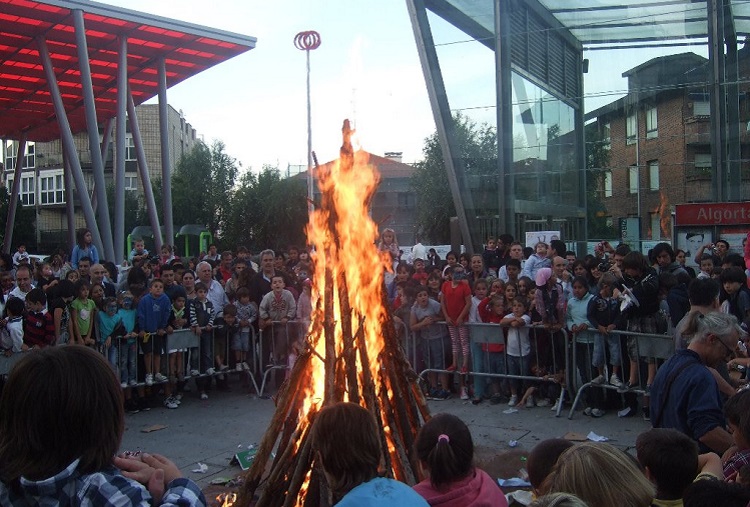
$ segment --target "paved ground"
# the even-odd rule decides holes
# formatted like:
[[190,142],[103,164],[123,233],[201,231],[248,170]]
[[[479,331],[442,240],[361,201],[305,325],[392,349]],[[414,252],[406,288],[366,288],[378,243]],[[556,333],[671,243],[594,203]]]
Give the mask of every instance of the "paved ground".
[[[149,411],[126,416],[126,427],[121,450],[140,450],[163,454],[175,461],[187,477],[194,479],[203,487],[207,487],[210,481],[219,477],[234,478],[242,472],[238,466],[229,466],[234,454],[261,440],[274,411],[273,400],[259,398],[240,387],[235,377],[231,392],[212,391],[209,400],[201,401],[194,392],[186,393],[180,409],[169,410],[160,406]],[[633,447],[636,436],[651,426],[640,417],[618,418],[613,410],[600,419],[586,417],[580,412],[576,412],[572,420],[567,419],[567,411],[559,419],[547,408],[520,409],[517,413],[505,414],[508,405],[473,404],[455,398],[444,401],[429,401],[432,413],[449,412],[460,416],[471,428],[477,450],[477,457],[491,475],[508,477],[524,465],[520,457],[545,438],[562,437],[570,432],[587,435],[591,432],[608,437],[611,443],[625,450]],[[155,425],[165,425],[164,429],[146,433],[142,430]],[[194,473],[200,462],[208,466],[206,473]],[[508,445],[511,439],[519,442],[514,450]]]

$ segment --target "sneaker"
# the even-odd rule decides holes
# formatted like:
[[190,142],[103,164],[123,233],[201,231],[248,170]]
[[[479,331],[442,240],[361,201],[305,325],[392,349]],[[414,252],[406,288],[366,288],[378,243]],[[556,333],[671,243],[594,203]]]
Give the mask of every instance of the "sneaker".
[[591,380],[591,383],[596,385],[600,385],[605,383],[605,378],[602,374]]
[[207,374],[205,375],[214,375],[214,374],[216,370],[212,367],[210,368],[208,368],[205,373]]
[[236,367],[236,371],[238,372],[242,372],[244,370],[243,365],[243,363],[237,363]]
[[451,365],[446,368],[446,371],[451,372],[456,371],[457,368],[456,365]]
[[622,381],[617,374],[612,374],[609,381],[610,385],[611,385],[619,389],[622,385],[623,383]]
[[650,396],[651,385],[647,384],[645,387],[644,394],[646,396]]
[[167,381],[168,379],[166,376],[160,373],[156,373],[154,376],[155,381],[159,383],[162,383]]
[[461,394],[460,396],[461,400],[469,400],[469,398],[468,391],[466,387],[463,387],[461,390]]
[[537,401],[536,402],[536,406],[539,407],[549,407],[553,404],[552,403],[550,400],[546,399],[542,399]]
[[193,377],[200,375],[199,370],[193,369],[191,370],[190,371],[190,376],[194,376]]
[[650,421],[650,409],[647,407],[643,407],[643,420],[646,421]]
[[471,403],[474,405],[478,405],[481,404],[482,400],[483,399],[475,397],[471,399]]
[[587,416],[591,416],[593,411],[594,410],[590,407],[586,407],[583,411],[583,415]]
[[137,403],[131,398],[131,399],[125,401],[124,406],[126,412],[131,415],[135,414],[140,412],[140,410]]
[[203,400],[207,400],[208,398],[208,397],[207,393],[203,392],[200,395],[200,399]]
[[469,373],[469,369],[468,366],[463,366],[460,371],[462,375],[463,374],[467,374]]
[[242,362],[241,364],[242,368],[246,371],[249,371],[250,369],[249,365],[245,362]]
[[558,400],[556,400],[552,407],[550,409],[551,411],[556,412],[560,409],[560,401]]
[[129,386],[134,387],[138,385],[138,383],[135,379],[131,379],[128,383]]
[[154,382],[153,375],[151,374],[146,374],[145,379],[145,385],[148,386],[152,386]]
[[516,395],[512,395],[508,403],[508,406],[514,407],[518,402],[518,396]]
[[174,399],[170,396],[164,400],[164,406],[169,409],[175,409],[179,406]]
[[604,414],[605,416],[605,411],[601,409],[597,408],[595,408],[591,410],[591,416],[597,418],[602,417]]
[[126,382],[121,382],[121,388],[123,388],[123,389],[128,387],[128,383]]
[[182,397],[183,399],[183,394],[181,393],[177,393],[174,397],[177,402],[180,403],[181,403]]
[[526,401],[526,405],[525,403],[526,408],[534,408],[535,406],[534,396],[529,396]]
[[628,381],[628,382],[621,385],[617,390],[618,392],[623,393],[630,391],[630,390],[638,388],[638,384],[637,382],[630,384],[632,383]]

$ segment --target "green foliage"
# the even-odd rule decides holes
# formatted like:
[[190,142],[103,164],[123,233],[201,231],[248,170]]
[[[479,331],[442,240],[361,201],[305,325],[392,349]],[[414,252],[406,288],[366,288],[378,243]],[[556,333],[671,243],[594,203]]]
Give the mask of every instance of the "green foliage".
[[262,248],[284,249],[290,245],[305,245],[304,228],[308,219],[305,180],[297,178],[282,178],[279,169],[265,165],[260,173],[247,172],[241,176],[239,185],[233,195],[227,220],[227,225],[225,238],[229,245],[245,245],[254,250]]
[[608,143],[596,128],[596,122],[586,127],[586,187],[588,227],[587,237],[593,239],[608,239],[617,237],[617,232],[614,227],[607,225],[607,209],[603,199],[604,180],[610,157],[610,148]]
[[[27,245],[27,250],[33,252],[37,249],[36,242],[36,217],[33,207],[25,207],[21,205],[20,200],[17,208],[13,230],[11,253],[13,253],[17,245],[23,242]],[[8,188],[4,185],[0,187],[0,222],[0,242],[4,242],[5,226],[9,210],[10,199]]]
[[[423,150],[424,160],[416,164],[416,169],[412,179],[412,185],[417,195],[417,224],[423,236],[431,243],[442,244],[450,242],[449,219],[457,214],[448,182],[443,154],[437,132],[426,138]],[[466,185],[471,189],[476,214],[481,215],[495,208],[497,201],[496,179],[497,169],[497,135],[495,127],[485,123],[479,125],[459,112],[454,115],[454,120],[459,150],[459,157],[463,160],[466,176]]]

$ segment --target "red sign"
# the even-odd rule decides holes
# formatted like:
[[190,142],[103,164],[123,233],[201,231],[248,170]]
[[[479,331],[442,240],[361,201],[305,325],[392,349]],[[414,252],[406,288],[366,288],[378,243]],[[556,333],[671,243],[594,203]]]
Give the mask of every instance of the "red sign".
[[750,202],[735,202],[731,203],[710,203],[688,204],[680,204],[675,206],[675,226],[703,226],[726,225],[745,225],[750,224]]

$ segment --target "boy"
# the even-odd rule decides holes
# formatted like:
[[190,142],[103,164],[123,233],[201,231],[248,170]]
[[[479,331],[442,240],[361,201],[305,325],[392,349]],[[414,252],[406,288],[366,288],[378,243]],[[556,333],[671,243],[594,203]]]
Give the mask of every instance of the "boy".
[[[198,363],[197,351],[191,349],[191,375],[195,376],[202,372],[207,375],[212,375],[216,372],[212,365],[212,332],[214,323],[215,315],[213,304],[207,299],[208,287],[202,282],[195,283],[196,298],[190,302],[189,308],[190,320],[190,325],[194,333],[200,337],[200,362]],[[203,400],[209,399],[206,390],[206,385],[202,381],[200,398]],[[200,364],[200,370],[197,368]]]
[[145,364],[145,384],[149,386],[153,385],[154,381],[161,382],[167,381],[167,377],[160,372],[160,362],[161,356],[164,352],[164,336],[166,335],[171,308],[171,304],[168,297],[164,292],[164,285],[161,279],[156,278],[149,284],[149,292],[139,302],[137,312],[140,342]]
[[591,299],[588,306],[587,316],[593,327],[599,332],[595,336],[592,362],[598,371],[598,376],[591,381],[596,384],[602,384],[606,382],[606,350],[609,350],[612,367],[612,374],[609,380],[609,384],[618,388],[622,387],[622,381],[620,376],[621,366],[621,352],[619,340],[619,336],[610,333],[620,326],[620,300],[614,297],[617,281],[616,277],[611,273],[604,273],[598,284],[599,296]]
[[750,463],[750,391],[744,390],[728,398],[724,406],[724,411],[728,426],[734,440],[736,452],[726,459],[723,466],[723,474],[726,481],[733,480],[737,481],[739,470]]
[[[527,300],[520,296],[513,300],[511,307],[512,311],[501,320],[500,325],[509,327],[506,342],[506,353],[509,375],[515,375],[530,376],[531,372],[530,364],[531,354],[531,349],[529,337],[529,327],[531,323],[531,317],[527,314],[529,307]],[[512,407],[518,403],[518,395],[523,383],[518,380],[511,380],[511,396],[508,405]]]
[[55,329],[52,314],[45,311],[47,300],[46,293],[40,288],[34,288],[26,295],[26,305],[27,311],[24,317],[24,342],[29,348],[34,349],[43,348],[55,344]]
[[[432,370],[445,370],[445,351],[448,337],[445,325],[441,323],[442,317],[441,304],[429,297],[428,287],[420,286],[416,293],[416,303],[411,307],[410,322],[411,330],[419,333],[420,343],[425,367]],[[438,383],[438,374],[434,371],[430,371],[427,376],[430,387],[428,398],[435,400],[443,400],[451,397],[448,389],[450,385],[448,373],[444,372],[440,373],[440,383]]]
[[[116,298],[110,297],[103,301],[103,307],[104,311],[97,312],[99,336],[98,337],[98,344],[106,357],[116,370],[118,366],[119,338],[125,334],[121,316],[118,312],[118,306]],[[121,379],[121,387],[127,388],[127,379]]]
[[129,255],[129,260],[131,264],[136,265],[144,261],[148,258],[149,252],[145,248],[145,242],[141,239],[137,239],[134,244],[134,247],[131,251]]
[[701,258],[700,263],[700,270],[696,278],[704,279],[705,278],[711,278],[716,264],[715,262],[715,258],[711,255],[706,254]]
[[483,261],[486,267],[493,275],[497,275],[498,271],[503,264],[501,256],[503,252],[497,247],[497,243],[494,237],[488,237],[486,245],[482,254]]
[[14,253],[12,258],[13,266],[17,268],[21,263],[22,261],[29,262],[29,255],[26,250],[26,245],[22,242],[17,248],[17,252]]
[[272,291],[265,295],[261,301],[259,308],[259,326],[262,331],[270,327],[271,339],[265,339],[263,345],[264,347],[273,345],[272,360],[277,364],[283,364],[284,359],[283,355],[292,341],[288,339],[287,322],[296,316],[296,303],[291,292],[285,289],[284,277],[277,273],[271,280]]
[[750,296],[745,288],[747,279],[743,269],[737,266],[733,266],[722,271],[720,278],[724,292],[721,296],[721,311],[735,316],[740,324],[750,321]]
[[232,341],[232,349],[234,352],[237,371],[248,371],[249,367],[247,361],[250,348],[250,337],[252,324],[257,318],[257,310],[253,302],[251,302],[249,289],[245,287],[241,287],[236,291],[237,300],[235,304],[240,327],[239,332]]
[[10,298],[7,303],[5,308],[8,319],[5,330],[0,335],[0,347],[4,352],[5,356],[9,357],[13,354],[28,350],[28,346],[24,343],[23,322],[24,301],[17,298]]
[[123,390],[125,401],[125,409],[128,413],[133,414],[140,411],[139,404],[133,399],[131,389],[139,384],[136,379],[137,369],[137,314],[132,293],[128,292],[121,292],[118,296],[118,312],[126,334],[118,339],[119,343],[118,365],[120,374],[121,383],[127,383],[128,388]]

